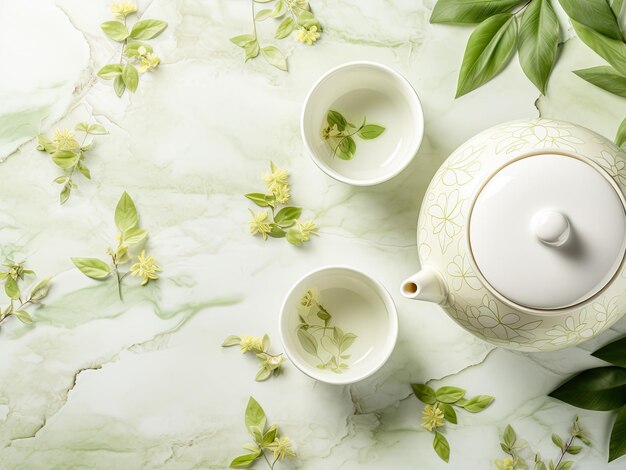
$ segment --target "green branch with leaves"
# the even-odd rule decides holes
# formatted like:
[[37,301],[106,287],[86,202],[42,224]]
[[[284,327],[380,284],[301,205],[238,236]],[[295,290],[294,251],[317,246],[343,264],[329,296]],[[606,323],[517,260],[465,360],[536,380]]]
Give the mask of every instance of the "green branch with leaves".
[[592,355],[613,365],[590,369],[580,372],[552,392],[550,396],[573,406],[584,409],[598,411],[617,411],[611,434],[609,443],[608,462],[613,461],[626,454],[626,336],[594,352]]
[[263,458],[271,470],[272,470],[278,461],[297,456],[294,452],[289,438],[280,436],[278,425],[267,426],[267,419],[264,410],[254,398],[250,396],[245,413],[245,423],[248,431],[253,438],[254,442],[243,446],[249,453],[238,456],[233,459],[230,464],[230,468],[249,468],[255,464],[255,462]]
[[322,128],[321,135],[322,139],[329,145],[332,150],[332,157],[337,156],[344,160],[351,160],[355,155],[357,148],[354,136],[357,136],[364,140],[372,140],[378,137],[385,131],[385,127],[375,124],[368,124],[365,116],[359,127],[348,121],[340,112],[333,110],[329,110],[326,117],[327,125]]
[[[286,38],[296,31],[296,40],[308,45],[312,45],[320,38],[322,27],[311,11],[308,0],[251,0],[252,19],[253,33],[241,35],[230,38],[232,43],[243,49],[246,62],[256,57],[260,54],[273,66],[284,71],[288,69],[286,56],[275,46],[271,45],[260,46],[257,30],[257,22],[269,19],[280,20],[274,34],[275,39],[280,40]],[[264,8],[257,12],[254,4],[262,4],[274,8]]]
[[283,363],[286,359],[282,353],[278,354],[270,354],[270,338],[266,333],[263,337],[249,336],[245,335],[240,337],[233,335],[227,337],[222,343],[222,347],[226,347],[239,346],[243,354],[250,352],[254,353],[260,363],[260,367],[255,378],[256,381],[262,381],[267,380],[271,375],[278,376],[281,372]]
[[494,397],[487,395],[479,395],[469,399],[465,398],[466,390],[457,387],[445,386],[435,390],[424,384],[411,384],[413,392],[418,399],[425,404],[422,415],[422,427],[435,434],[433,442],[433,447],[438,456],[445,462],[449,462],[450,454],[450,444],[440,430],[445,426],[445,421],[457,425],[457,415],[454,407],[460,408],[472,413],[477,413],[482,411],[494,402]]
[[[590,441],[580,425],[578,416],[576,416],[572,425],[570,434],[565,440],[556,433],[552,433],[551,438],[552,443],[559,449],[559,454],[556,459],[545,460],[540,453],[534,453],[532,458],[533,466],[533,470],[570,470],[574,465],[575,461],[565,459],[569,455],[577,455],[582,451],[583,447],[578,442],[590,447]],[[503,451],[508,457],[501,459],[497,459],[493,462],[498,470],[512,470],[525,469],[529,468],[527,461],[521,454],[527,447],[527,443],[518,439],[517,434],[511,425],[507,425],[504,431],[500,446]]]
[[8,260],[3,264],[7,269],[0,272],[0,281],[4,280],[4,290],[10,301],[9,305],[5,308],[0,308],[0,324],[12,315],[17,318],[22,322],[30,325],[33,321],[32,315],[25,309],[40,303],[48,294],[51,277],[48,277],[40,281],[33,286],[28,295],[24,296],[20,284],[22,284],[26,276],[35,276],[35,272],[24,268],[24,261],[18,262]]
[[111,4],[111,10],[114,16],[119,19],[107,21],[101,24],[102,31],[111,39],[121,44],[121,50],[118,62],[105,65],[98,72],[99,77],[106,80],[113,80],[113,86],[117,96],[121,97],[126,89],[134,93],[137,89],[141,74],[155,69],[160,63],[160,58],[155,54],[151,45],[145,41],[157,37],[168,26],[165,21],[153,19],[138,20],[129,28],[127,20],[129,15],[136,13],[137,9],[135,4],[128,2],[120,2]]
[[[144,245],[148,235],[147,231],[139,227],[139,219],[136,207],[130,196],[124,191],[116,207],[114,218],[115,224],[119,231],[117,238],[118,242],[116,248],[107,247],[107,253],[110,258],[109,262],[96,258],[72,258],[72,261],[81,272],[90,278],[101,281],[111,277],[115,278],[120,300],[122,300],[122,281],[129,274],[141,278],[141,286],[146,285],[149,281],[158,279],[158,274],[161,270],[152,256],[145,255]],[[134,261],[130,267],[129,271],[122,273],[120,268]]]
[[50,155],[53,162],[63,170],[64,174],[54,179],[53,182],[63,186],[59,195],[60,203],[64,204],[69,198],[72,190],[78,187],[72,178],[78,170],[86,179],[91,179],[91,173],[85,163],[85,153],[93,146],[93,141],[88,142],[88,137],[96,135],[103,135],[108,133],[102,125],[98,124],[89,124],[86,122],[81,122],[75,125],[74,130],[83,134],[82,138],[78,141],[74,132],[67,129],[63,129],[57,128],[51,140],[44,135],[40,134],[37,137],[38,141],[37,150],[44,151]]

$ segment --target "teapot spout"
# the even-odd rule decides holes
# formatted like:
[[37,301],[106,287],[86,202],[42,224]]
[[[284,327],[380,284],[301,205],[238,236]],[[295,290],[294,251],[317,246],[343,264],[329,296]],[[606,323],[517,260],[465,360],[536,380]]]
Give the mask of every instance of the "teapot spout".
[[435,270],[426,266],[420,271],[407,279],[402,283],[401,292],[403,296],[410,299],[414,299],[432,302],[439,304],[443,303],[447,296],[447,287],[441,275]]

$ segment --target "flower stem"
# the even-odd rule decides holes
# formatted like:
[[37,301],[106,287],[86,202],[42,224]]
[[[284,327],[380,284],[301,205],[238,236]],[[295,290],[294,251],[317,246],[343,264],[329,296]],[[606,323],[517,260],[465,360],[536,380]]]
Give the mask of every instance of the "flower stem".
[[262,454],[270,469],[273,470],[276,459],[273,464],[270,461],[267,457],[265,453],[265,451],[261,450]]
[[251,7],[253,23],[253,34],[256,41],[257,39],[257,35],[256,22],[255,15],[254,0],[251,0]]
[[572,435],[571,435],[567,443],[561,450],[561,454],[559,459],[556,465],[555,464],[555,468],[558,468],[559,465],[563,459],[568,450],[571,446],[576,436]]

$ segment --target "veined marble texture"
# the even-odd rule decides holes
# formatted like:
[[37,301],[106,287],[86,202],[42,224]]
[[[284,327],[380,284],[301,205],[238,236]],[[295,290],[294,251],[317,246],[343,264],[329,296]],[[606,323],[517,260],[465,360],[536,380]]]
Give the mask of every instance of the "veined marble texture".
[[[570,71],[603,63],[569,31],[565,33],[547,96],[541,98],[514,59],[505,72],[482,88],[458,100],[453,99],[461,59],[471,28],[430,25],[427,19],[436,0],[311,0],[312,7],[326,30],[313,48],[288,39],[279,44],[289,55],[289,73],[272,68],[260,58],[244,64],[241,52],[227,38],[250,31],[249,0],[158,0],[138,2],[142,16],[168,20],[169,28],[153,42],[163,62],[156,72],[142,77],[137,93],[117,99],[110,83],[96,78],[96,71],[119,53],[118,45],[105,37],[98,26],[110,18],[107,1],[63,0],[0,1],[0,176],[0,258],[24,258],[40,276],[54,275],[53,286],[32,327],[9,318],[0,332],[0,469],[223,469],[249,440],[242,417],[249,395],[254,396],[294,444],[299,458],[277,464],[276,469],[490,469],[494,458],[503,458],[498,439],[508,422],[545,457],[554,455],[550,432],[566,434],[576,413],[590,433],[594,444],[576,457],[576,469],[623,469],[624,459],[606,465],[611,414],[576,410],[545,395],[578,369],[601,364],[588,353],[626,332],[626,318],[583,346],[552,353],[526,354],[495,348],[461,329],[437,306],[406,300],[399,295],[400,281],[418,269],[415,231],[418,209],[428,182],[442,161],[468,137],[502,121],[540,116],[574,121],[612,138],[625,113],[624,101],[582,81]],[[399,342],[389,362],[371,378],[352,386],[332,386],[314,382],[286,362],[284,374],[262,383],[254,382],[257,360],[219,346],[228,334],[269,334],[279,352],[277,317],[281,301],[294,281],[309,270],[329,264],[351,265],[373,275],[389,289],[399,307]],[[361,59],[382,62],[405,75],[421,96],[427,127],[421,150],[410,167],[392,181],[373,188],[348,187],[327,177],[307,158],[299,132],[299,114],[305,94],[320,74],[342,62]],[[145,288],[127,287],[124,304],[119,301],[113,282],[99,283],[83,276],[71,263],[70,256],[101,256],[115,234],[114,207],[124,189],[133,197],[150,238],[150,250],[163,268],[161,279]],[[271,161],[290,170],[295,203],[320,224],[320,236],[301,249],[280,240],[263,241],[248,234],[249,203],[241,194],[262,189],[260,174]],[[66,205],[58,205],[57,167],[35,147],[35,134],[94,119],[110,130],[86,156],[94,179],[81,181]],[[452,451],[449,465],[441,462],[432,449],[432,435],[420,427],[421,406],[408,385],[433,379],[436,387],[446,384],[466,388],[470,394],[495,394],[496,402],[482,414],[459,413],[459,424],[446,426]]]

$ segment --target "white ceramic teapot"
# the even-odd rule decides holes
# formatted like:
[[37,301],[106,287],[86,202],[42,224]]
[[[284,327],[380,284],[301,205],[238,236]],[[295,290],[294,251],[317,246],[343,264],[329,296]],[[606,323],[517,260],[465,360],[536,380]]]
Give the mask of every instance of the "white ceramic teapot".
[[425,195],[418,222],[418,249],[422,269],[403,283],[401,292],[405,297],[439,303],[456,322],[477,336],[502,346],[527,351],[547,351],[575,345],[605,330],[626,312],[626,270],[623,265],[626,242],[626,154],[607,139],[589,130],[570,123],[544,119],[531,119],[502,124],[479,134],[458,148],[444,163],[435,175]]

